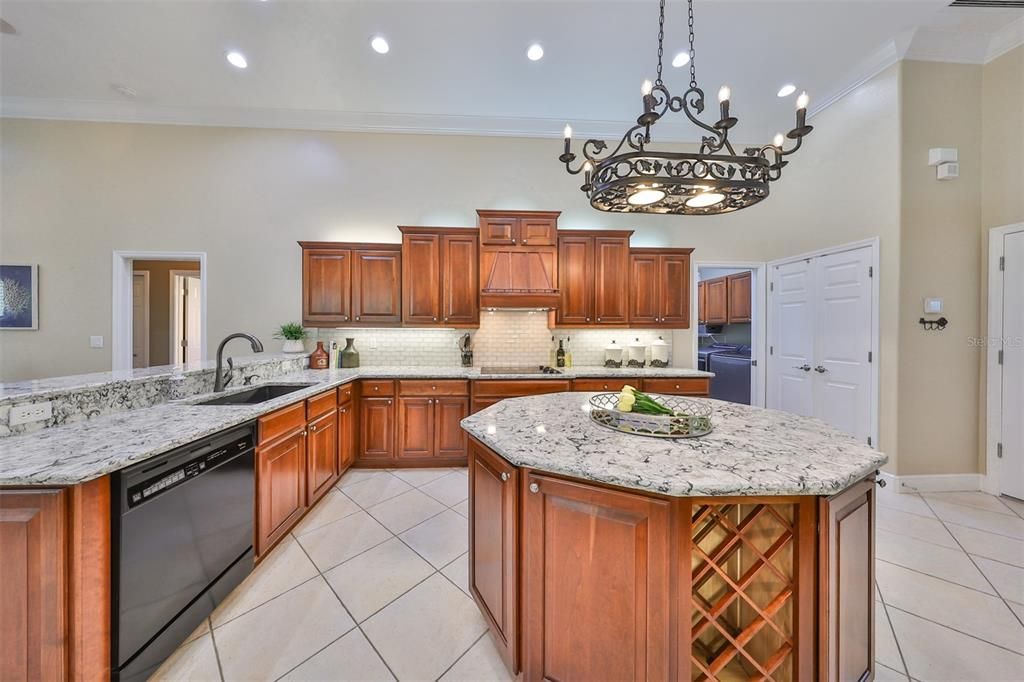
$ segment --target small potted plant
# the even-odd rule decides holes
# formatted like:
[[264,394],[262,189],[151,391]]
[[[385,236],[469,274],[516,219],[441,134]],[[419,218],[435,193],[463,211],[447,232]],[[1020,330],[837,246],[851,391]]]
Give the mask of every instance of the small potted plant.
[[286,353],[301,353],[305,352],[303,340],[307,337],[308,333],[299,323],[292,322],[282,324],[279,329],[274,335],[275,338],[284,339],[282,351]]

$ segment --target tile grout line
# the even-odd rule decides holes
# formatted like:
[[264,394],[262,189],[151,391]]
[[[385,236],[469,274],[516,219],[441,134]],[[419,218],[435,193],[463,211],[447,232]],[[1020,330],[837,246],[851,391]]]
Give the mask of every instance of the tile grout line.
[[973,634],[955,628],[948,625],[897,606],[890,604],[886,604],[887,609],[891,609],[911,616],[965,636],[1011,653],[1023,659],[1024,659],[1024,653],[1019,652],[1002,645],[995,643]]
[[216,661],[221,680],[221,682],[226,682],[226,680],[223,671],[223,667],[220,658],[219,650],[217,646],[214,630],[211,617],[207,617],[209,628],[209,632],[213,646]]
[[485,631],[471,643],[467,649],[461,654],[436,678],[436,682],[439,682],[449,672],[477,645],[484,637],[488,635],[488,631],[486,628]]
[[995,498],[1005,507],[1020,518],[1024,519],[1024,513],[1022,513],[1010,505],[1003,499],[1003,495],[994,495]]
[[[910,678],[908,665],[900,643],[899,638],[888,611],[888,607],[884,600],[880,587],[875,580],[875,588],[879,596],[878,600],[882,607],[884,615],[890,629],[900,657],[904,676],[909,679]],[[875,636],[877,642],[877,632]],[[875,653],[877,657],[877,649]]]
[[[1002,600],[1002,596],[996,592],[988,592],[942,577],[884,559],[880,559],[876,557],[876,561],[893,566],[938,580],[959,587]],[[982,574],[982,575],[991,586],[990,581]],[[979,568],[975,565],[975,569]]]

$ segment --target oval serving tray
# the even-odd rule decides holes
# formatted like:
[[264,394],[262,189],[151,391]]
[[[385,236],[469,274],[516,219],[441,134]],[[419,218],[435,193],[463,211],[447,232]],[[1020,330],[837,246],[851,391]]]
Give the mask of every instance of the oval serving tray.
[[657,394],[647,394],[653,399],[673,411],[673,415],[652,415],[630,412],[623,412],[617,409],[619,393],[599,393],[590,398],[590,415],[592,420],[598,424],[624,433],[663,438],[696,438],[710,433],[713,428],[711,420],[713,409],[710,404],[676,396]]

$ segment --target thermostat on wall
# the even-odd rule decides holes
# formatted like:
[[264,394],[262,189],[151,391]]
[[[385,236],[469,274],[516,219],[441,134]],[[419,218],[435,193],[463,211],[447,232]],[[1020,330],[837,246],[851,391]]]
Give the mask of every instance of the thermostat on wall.
[[939,166],[939,165],[958,161],[958,148],[931,148],[929,151],[929,161],[928,165],[933,166]]
[[939,298],[924,298],[924,314],[941,314],[943,311],[943,299]]

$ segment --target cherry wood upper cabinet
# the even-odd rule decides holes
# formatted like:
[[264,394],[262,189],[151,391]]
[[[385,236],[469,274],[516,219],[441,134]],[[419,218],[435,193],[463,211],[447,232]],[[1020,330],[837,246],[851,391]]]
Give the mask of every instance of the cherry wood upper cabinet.
[[471,228],[399,227],[403,234],[402,269],[403,322],[408,326],[479,327],[479,231]]
[[704,281],[698,281],[698,323],[703,325],[706,321],[707,293]]
[[351,282],[352,250],[345,248],[335,248],[319,246],[306,247],[306,243],[300,242],[303,246],[303,324],[310,326],[322,325],[333,326],[348,324],[351,320]]
[[557,219],[561,212],[537,211],[510,211],[478,210],[480,228],[481,244],[485,246],[555,246],[557,237]]
[[629,307],[629,321],[633,327],[646,326],[657,328],[690,328],[690,255],[692,249],[653,249],[634,249],[630,250]]
[[726,276],[705,280],[705,287],[706,303],[705,324],[719,325],[728,323],[728,280]]
[[558,278],[556,237],[558,212],[478,210],[480,227],[480,306],[492,307],[556,308],[559,303],[557,284]]
[[519,243],[525,246],[555,246],[557,238],[557,216],[545,215],[525,215],[519,219],[518,235]]
[[558,245],[559,279],[560,302],[555,314],[556,324],[567,326],[585,326],[591,323],[593,311],[595,281],[594,276],[594,241],[592,237],[563,234],[559,236]]
[[598,325],[626,325],[628,321],[629,261],[629,238],[632,232],[617,236],[611,235],[594,236],[594,297],[593,318]]
[[830,682],[869,679],[873,671],[874,651],[873,629],[875,601],[873,592],[875,559],[874,552],[875,502],[874,477],[853,486],[839,494],[819,501],[819,556],[820,560],[819,609],[824,627],[818,628],[821,635],[819,648],[821,679]]
[[476,442],[471,440],[469,466],[470,510],[469,545],[469,578],[470,592],[490,625],[490,632],[507,668],[515,674],[519,671],[518,613],[519,609],[518,578],[519,574],[518,519],[519,473],[517,469]]
[[629,281],[629,239],[631,231],[563,231],[559,231],[558,242],[560,304],[555,314],[555,325],[560,326],[624,326],[628,323]]
[[479,326],[479,238],[475,231],[443,233],[441,244],[441,312],[443,325],[461,327],[465,326],[474,327]]
[[[669,502],[656,499],[531,473],[522,475],[520,493],[522,513],[522,578],[521,582],[522,670],[526,680],[670,680],[671,637],[669,623],[670,562]],[[480,579],[474,574],[474,585],[490,585]],[[480,561],[473,555],[471,565]]]
[[401,303],[401,245],[381,245],[377,248],[368,248],[353,250],[352,276],[352,315],[355,324],[384,326],[398,325],[402,322]]
[[402,260],[403,274],[402,278],[403,314],[403,322],[407,324],[426,325],[436,324],[441,318],[441,236],[436,233],[408,232],[403,227]]
[[510,246],[518,243],[518,229],[519,223],[518,218],[506,215],[480,215],[481,244],[489,246]]
[[727,276],[728,306],[727,316],[729,324],[751,322],[752,298],[752,275],[750,271],[739,273]]

